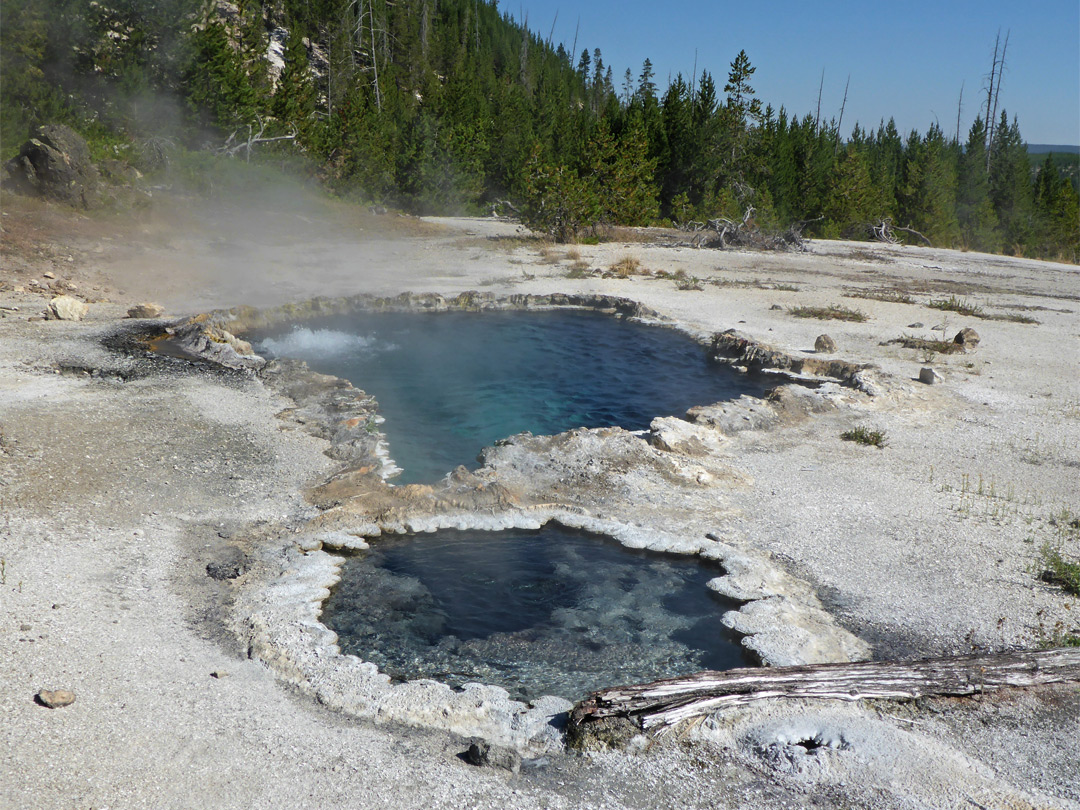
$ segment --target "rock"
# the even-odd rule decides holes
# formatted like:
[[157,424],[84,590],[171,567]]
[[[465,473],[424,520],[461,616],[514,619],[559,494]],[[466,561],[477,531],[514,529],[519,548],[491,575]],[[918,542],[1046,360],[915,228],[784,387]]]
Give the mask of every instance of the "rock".
[[957,333],[953,340],[954,343],[961,346],[966,350],[976,348],[980,342],[980,338],[977,332],[971,328],[964,328]]
[[165,312],[164,307],[155,303],[144,302],[136,305],[128,309],[126,317],[139,319],[146,318],[158,318]]
[[820,353],[831,353],[836,351],[837,347],[835,341],[828,334],[822,334],[817,337],[814,344],[815,352]]
[[43,197],[79,207],[90,208],[101,203],[101,185],[100,176],[90,157],[89,149],[84,139],[65,125],[47,125],[39,128],[35,136],[25,143],[18,154],[4,165],[4,178],[14,190]]
[[920,370],[919,377],[919,381],[925,384],[930,385],[936,384],[943,381],[944,378],[932,367],[924,367]]
[[775,311],[783,310],[781,306],[777,304],[774,304],[770,306],[770,310]]
[[657,417],[651,422],[648,442],[660,450],[692,456],[707,456],[719,453],[726,438],[720,431],[706,425],[692,423],[676,417]]
[[49,319],[53,319],[73,321],[79,321],[84,317],[88,310],[87,304],[69,295],[60,295],[50,301],[47,315]]
[[44,706],[52,709],[59,708],[72,704],[76,700],[74,692],[66,690],[40,690],[35,697],[35,701]]
[[56,278],[55,274],[50,271],[46,271],[48,272],[43,273],[43,277],[51,280]]
[[477,766],[502,768],[516,774],[520,771],[522,759],[519,753],[512,749],[492,744],[480,738],[472,738],[469,742],[469,748],[464,754],[465,761]]
[[924,328],[924,324],[921,322],[915,322],[908,325],[908,328],[915,329],[919,329]]

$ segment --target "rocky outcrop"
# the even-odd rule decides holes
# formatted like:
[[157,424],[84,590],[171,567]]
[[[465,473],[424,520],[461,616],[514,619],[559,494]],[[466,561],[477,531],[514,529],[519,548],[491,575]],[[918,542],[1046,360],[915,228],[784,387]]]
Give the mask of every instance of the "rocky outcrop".
[[47,318],[53,320],[80,321],[88,311],[88,305],[78,299],[68,295],[60,295],[50,300],[46,314]]
[[95,207],[102,202],[101,176],[91,160],[89,149],[84,139],[66,125],[47,125],[39,128],[34,137],[25,143],[17,156],[4,164],[3,179],[15,190],[83,208]]

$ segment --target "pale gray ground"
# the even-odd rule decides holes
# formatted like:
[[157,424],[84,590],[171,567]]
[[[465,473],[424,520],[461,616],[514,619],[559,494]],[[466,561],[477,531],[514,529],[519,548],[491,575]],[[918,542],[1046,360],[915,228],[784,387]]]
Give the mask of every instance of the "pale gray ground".
[[[908,706],[774,705],[710,721],[676,741],[635,753],[544,757],[515,776],[462,763],[460,737],[350,719],[294,691],[244,651],[222,621],[227,588],[204,574],[231,536],[261,524],[297,528],[314,512],[301,495],[332,468],[323,443],[275,418],[287,404],[254,379],[123,357],[101,347],[125,307],[94,303],[83,323],[27,321],[47,299],[24,289],[33,272],[65,270],[64,259],[2,277],[0,338],[0,808],[137,807],[1072,807],[1080,805],[1080,699],[1075,688]],[[1080,274],[1077,267],[955,252],[822,242],[802,256],[703,251],[632,244],[576,248],[591,268],[633,255],[646,267],[724,282],[689,292],[661,279],[567,279],[566,250],[486,238],[516,230],[503,222],[459,221],[450,234],[393,242],[208,242],[173,232],[166,247],[144,246],[133,256],[83,243],[73,254],[73,278],[122,279],[130,299],[154,298],[178,314],[234,303],[279,303],[321,293],[485,290],[495,292],[595,291],[634,298],[702,333],[733,327],[791,353],[808,351],[822,331],[835,337],[842,359],[878,363],[893,384],[884,396],[866,401],[857,421],[889,432],[885,451],[838,441],[853,415],[844,409],[777,430],[737,432],[725,444],[723,461],[754,482],[725,493],[725,529],[812,585],[840,622],[887,658],[1039,644],[1057,625],[1076,633],[1076,603],[1034,577],[1041,543],[1059,539],[1050,517],[1080,510]],[[878,343],[907,332],[927,336],[948,317],[947,335],[971,325],[983,336],[978,351],[945,360],[941,386],[918,385],[919,353]],[[996,313],[1029,306],[1039,325],[962,318],[920,305],[955,293]],[[862,325],[795,319],[787,307],[836,303],[858,308],[872,317]],[[842,298],[844,291],[900,285],[912,291],[915,305]],[[39,688],[73,689],[75,704],[51,711],[32,702]],[[839,745],[806,755],[798,742],[816,738]]]

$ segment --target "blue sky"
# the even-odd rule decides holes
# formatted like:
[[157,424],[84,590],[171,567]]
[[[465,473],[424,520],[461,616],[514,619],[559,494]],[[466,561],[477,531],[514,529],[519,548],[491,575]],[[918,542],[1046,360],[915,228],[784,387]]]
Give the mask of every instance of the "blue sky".
[[751,83],[762,101],[801,115],[814,112],[823,68],[822,117],[838,116],[848,75],[852,78],[842,128],[846,137],[856,121],[866,127],[893,116],[902,134],[914,129],[924,132],[936,119],[948,136],[956,130],[958,96],[963,83],[962,132],[964,136],[985,100],[995,35],[1010,33],[1000,105],[1019,118],[1021,132],[1029,143],[1080,144],[1080,4],[1075,0],[984,0],[980,2],[911,0],[904,4],[820,0],[816,2],[697,0],[596,0],[582,4],[561,0],[502,0],[499,8],[520,20],[527,13],[529,27],[546,39],[554,23],[553,43],[571,47],[580,20],[577,49],[600,47],[605,64],[612,66],[617,88],[628,66],[636,79],[646,56],[652,61],[660,89],[679,71],[688,79],[697,60],[697,71],[710,70],[721,90],[731,62],[743,48],[757,70]]

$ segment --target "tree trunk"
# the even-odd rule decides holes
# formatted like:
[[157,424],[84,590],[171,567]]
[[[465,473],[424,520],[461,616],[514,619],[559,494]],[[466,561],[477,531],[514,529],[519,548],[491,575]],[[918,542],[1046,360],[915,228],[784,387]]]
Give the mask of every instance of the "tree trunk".
[[773,698],[860,700],[865,699],[912,699],[924,696],[963,696],[998,689],[1080,681],[1080,648],[1058,648],[1048,650],[938,658],[907,662],[872,662],[708,671],[646,684],[610,688],[594,692],[574,707],[570,719],[571,733],[581,733],[587,724],[609,718],[626,718],[643,730],[661,732],[685,720],[693,719],[726,707],[743,706],[758,700]]

